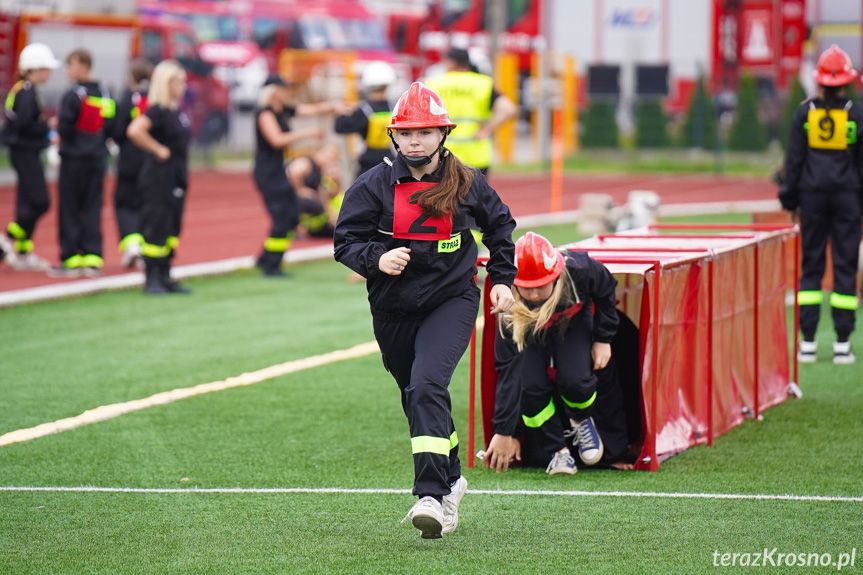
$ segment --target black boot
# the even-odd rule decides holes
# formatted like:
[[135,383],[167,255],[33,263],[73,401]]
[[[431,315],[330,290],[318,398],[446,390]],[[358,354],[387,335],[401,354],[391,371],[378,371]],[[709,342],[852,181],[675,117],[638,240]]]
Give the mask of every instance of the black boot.
[[285,252],[277,252],[264,250],[256,262],[256,266],[261,269],[264,276],[273,277],[282,277],[286,275],[281,268],[281,263]]
[[166,258],[161,262],[160,269],[162,282],[169,293],[184,294],[191,294],[193,290],[180,284],[171,278],[170,272],[171,266],[170,259]]
[[160,268],[161,263],[159,259],[155,258],[145,258],[145,271],[146,277],[143,291],[145,294],[158,295],[170,293],[168,287],[163,283],[162,276],[162,272]]

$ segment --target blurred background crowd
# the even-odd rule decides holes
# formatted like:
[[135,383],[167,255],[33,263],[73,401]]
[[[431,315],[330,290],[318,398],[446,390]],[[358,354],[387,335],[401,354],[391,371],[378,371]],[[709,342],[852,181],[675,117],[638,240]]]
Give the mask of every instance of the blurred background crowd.
[[[541,161],[551,156],[551,134],[557,128],[569,154],[581,148],[691,148],[756,151],[784,145],[791,110],[814,89],[811,72],[820,53],[835,43],[861,68],[863,3],[858,0],[125,0],[1,0],[0,5],[0,98],[14,85],[19,51],[29,43],[45,43],[59,56],[81,46],[95,54],[93,74],[111,93],[122,92],[130,61],[141,56],[154,64],[169,57],[177,60],[187,69],[189,86],[183,105],[192,121],[194,143],[205,155],[250,153],[254,147],[254,110],[262,83],[275,72],[295,83],[299,101],[358,101],[361,72],[372,61],[388,62],[398,74],[387,95],[393,102],[413,80],[431,77],[440,71],[442,57],[453,47],[466,49],[476,70],[494,76],[497,89],[520,106],[520,122],[497,134],[497,160],[507,162]],[[63,75],[57,73],[39,92],[50,113],[67,87]],[[315,119],[327,133],[332,133],[331,119]],[[346,156],[357,153],[348,139]],[[310,152],[296,147],[296,155]]]

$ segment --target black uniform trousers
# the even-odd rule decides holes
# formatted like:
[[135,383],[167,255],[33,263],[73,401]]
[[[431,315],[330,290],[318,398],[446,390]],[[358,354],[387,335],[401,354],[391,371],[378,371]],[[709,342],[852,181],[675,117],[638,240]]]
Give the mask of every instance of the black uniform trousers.
[[60,261],[65,261],[78,254],[102,256],[101,210],[103,201],[103,187],[105,164],[103,157],[62,157],[58,184],[59,196],[59,229],[61,254]]
[[142,199],[138,190],[137,177],[130,177],[117,174],[116,184],[114,198],[114,206],[120,241],[132,234],[139,233],[140,226]]
[[[373,321],[374,333],[381,350],[385,367],[394,377],[400,389],[403,408],[408,420],[412,445],[415,475],[413,493],[418,496],[431,496],[439,499],[451,492],[450,485],[461,476],[457,435],[451,415],[451,401],[448,388],[454,370],[467,349],[474,327],[479,306],[480,291],[473,287],[460,296],[448,300],[422,318],[399,321],[385,321],[376,317]],[[447,449],[440,448],[445,439],[450,440]],[[439,447],[435,450],[429,450],[430,443]]]
[[[544,343],[532,343],[525,347],[521,374],[522,388],[521,406],[524,417],[524,439],[522,452],[525,466],[546,466],[556,452],[566,446],[563,431],[570,428],[569,418],[581,421],[591,416],[597,389],[597,378],[592,369],[591,349],[593,345],[590,322],[578,320],[587,312],[582,311],[570,324],[563,334]],[[548,371],[553,359],[554,380]]]
[[296,193],[288,181],[268,183],[261,182],[256,179],[256,184],[263,197],[266,209],[272,221],[269,238],[284,238],[298,226],[300,217],[300,210],[299,203]]
[[[861,198],[858,190],[815,193],[800,193],[800,219],[802,252],[802,274],[799,286],[800,291],[820,291],[826,264],[826,246],[829,237],[833,263],[834,293],[856,298],[856,276],[861,235]],[[838,338],[845,339],[853,332],[855,325],[855,310],[832,307],[834,328]],[[800,329],[805,338],[810,339],[815,335],[820,314],[820,304],[799,306]]]
[[145,172],[139,180],[139,189],[142,201],[140,228],[145,243],[144,252],[145,258],[154,259],[154,254],[148,247],[166,248],[156,258],[172,257],[174,244],[169,245],[169,238],[178,238],[180,234],[186,194],[186,190],[176,185],[175,167],[170,163],[148,162],[145,166]]
[[36,223],[48,211],[50,204],[49,194],[43,169],[40,159],[40,150],[10,148],[9,153],[10,161],[18,176],[18,185],[16,195],[16,210],[15,221],[27,237],[15,237],[19,240],[31,240]]

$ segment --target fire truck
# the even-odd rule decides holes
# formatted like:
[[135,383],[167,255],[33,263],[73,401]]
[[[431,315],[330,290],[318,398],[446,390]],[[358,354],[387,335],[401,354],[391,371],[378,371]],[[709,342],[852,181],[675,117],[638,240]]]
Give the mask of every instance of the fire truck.
[[[224,135],[227,125],[229,99],[227,86],[213,76],[211,67],[201,58],[192,27],[183,20],[166,17],[138,17],[134,4],[130,10],[123,10],[123,2],[112,2],[113,11],[104,13],[71,11],[57,12],[49,7],[40,9],[31,2],[21,8],[0,13],[0,95],[4,96],[16,79],[18,53],[29,43],[37,42],[47,44],[60,60],[74,48],[85,47],[94,54],[93,75],[111,95],[118,97],[125,88],[128,63],[139,55],[155,63],[168,58],[176,59],[186,68],[189,86],[185,105],[192,121],[194,134],[199,140],[212,142]],[[57,71],[39,92],[48,111],[55,108],[68,86],[68,81],[62,71]]]
[[[283,52],[288,51],[301,54],[304,59],[322,66],[334,63],[333,53],[350,54],[355,66],[352,74],[357,78],[366,62],[378,60],[392,63],[401,79],[400,88],[393,88],[396,98],[410,79],[407,67],[402,65],[388,40],[378,17],[370,11],[362,0],[247,0],[243,2],[214,2],[198,0],[141,0],[140,13],[150,15],[167,14],[185,19],[193,26],[201,45],[202,57],[216,69],[216,74],[231,82],[233,102],[242,108],[251,106],[266,75],[279,70]],[[309,75],[322,77],[326,74],[318,70],[303,70],[302,77],[294,77],[294,81],[306,82]],[[325,96],[336,97],[340,96],[330,88]]]

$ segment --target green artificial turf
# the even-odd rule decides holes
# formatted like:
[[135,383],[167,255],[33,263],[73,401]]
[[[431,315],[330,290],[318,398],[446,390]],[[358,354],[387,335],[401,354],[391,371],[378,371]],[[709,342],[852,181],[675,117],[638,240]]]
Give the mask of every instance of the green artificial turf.
[[[86,487],[159,489],[167,492],[0,491],[0,573],[216,573],[713,573],[715,556],[761,552],[831,554],[832,560],[857,548],[852,574],[863,564],[863,472],[859,471],[863,450],[863,387],[859,366],[833,366],[829,357],[830,313],[822,314],[818,363],[801,366],[802,396],[765,411],[763,421],[748,421],[715,440],[714,447],[696,446],[664,462],[657,473],[583,469],[574,476],[549,477],[541,470],[518,469],[499,475],[479,467],[468,471],[468,373],[466,357],[458,367],[450,389],[469,491],[462,504],[459,530],[439,541],[422,541],[410,523],[398,524],[415,499],[409,493],[413,476],[407,426],[395,385],[376,354],[276,377],[263,382],[153,407],[80,428],[0,448],[0,487]],[[273,365],[352,346],[373,339],[364,285],[347,283],[347,270],[331,261],[292,266],[289,280],[271,280],[249,271],[187,282],[196,291],[188,298],[146,298],[135,289],[0,310],[0,434],[78,414],[101,405],[142,398],[163,391],[219,380]],[[852,501],[658,497],[649,494],[695,494],[829,496],[859,498]],[[244,489],[377,489],[371,492],[249,492]],[[837,567],[767,567],[769,573],[837,571]],[[542,228],[557,243],[576,239],[568,229]],[[852,339],[859,354],[863,341],[858,331]],[[239,491],[209,493],[199,489]]]

